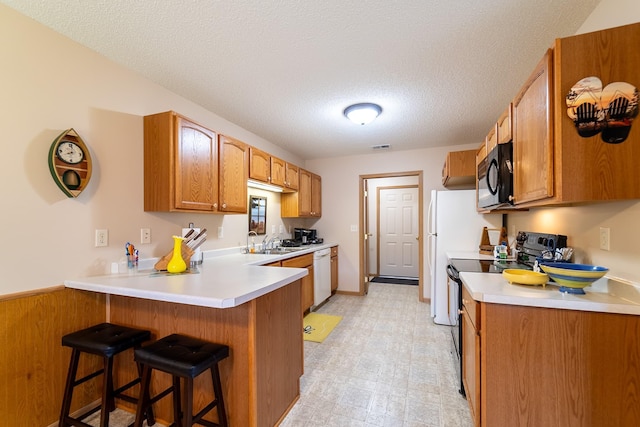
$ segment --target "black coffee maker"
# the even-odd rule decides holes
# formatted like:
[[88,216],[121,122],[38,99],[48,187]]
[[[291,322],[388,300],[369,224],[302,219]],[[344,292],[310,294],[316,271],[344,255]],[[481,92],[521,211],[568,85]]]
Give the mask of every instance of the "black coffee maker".
[[317,243],[317,234],[315,229],[294,228],[294,239],[304,245],[315,243]]

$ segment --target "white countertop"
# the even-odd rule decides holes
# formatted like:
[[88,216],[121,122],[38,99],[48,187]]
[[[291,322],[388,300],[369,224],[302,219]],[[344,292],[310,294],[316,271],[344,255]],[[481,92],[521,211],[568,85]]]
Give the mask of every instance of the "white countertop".
[[460,278],[474,300],[489,303],[587,311],[640,315],[640,287],[634,284],[613,278],[603,277],[584,289],[587,294],[583,295],[568,294],[560,292],[558,285],[549,282],[545,287],[511,284],[501,274],[468,272],[461,272]]
[[461,259],[482,260],[492,260],[496,258],[492,255],[481,254],[477,251],[450,251],[445,253],[448,259]]
[[307,269],[297,268],[266,267],[265,264],[302,255],[337,245],[335,244],[323,244],[321,245],[310,245],[298,251],[285,254],[264,255],[260,254],[241,254],[239,248],[204,252],[204,262],[197,268],[197,272],[181,274],[171,274],[150,269],[124,273],[65,280],[65,287],[109,294],[217,308],[227,308],[237,306],[266,294],[308,275]]

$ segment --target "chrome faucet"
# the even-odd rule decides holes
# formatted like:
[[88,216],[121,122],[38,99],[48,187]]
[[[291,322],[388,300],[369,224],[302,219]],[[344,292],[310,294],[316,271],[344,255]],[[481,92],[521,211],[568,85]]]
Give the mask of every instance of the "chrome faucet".
[[[246,253],[251,253],[251,251],[249,245],[249,239],[251,236],[251,235],[255,236],[259,235],[254,231],[252,230],[251,232],[250,230],[247,236],[246,251]],[[255,244],[253,244],[253,247],[255,253]]]

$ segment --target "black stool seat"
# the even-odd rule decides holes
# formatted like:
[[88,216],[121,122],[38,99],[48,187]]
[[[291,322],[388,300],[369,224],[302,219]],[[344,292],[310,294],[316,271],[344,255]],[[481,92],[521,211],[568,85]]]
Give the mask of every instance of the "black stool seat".
[[103,323],[82,330],[71,333],[62,337],[62,345],[77,349],[84,352],[111,357],[125,350],[132,348],[137,345],[140,345],[151,338],[151,331],[137,329],[109,323]]
[[[190,427],[194,424],[199,424],[207,426],[227,426],[227,422],[218,365],[219,362],[229,356],[229,346],[210,342],[179,334],[172,334],[144,347],[135,350],[135,360],[143,367],[141,394],[135,425],[137,427],[142,425],[142,416],[147,407],[169,394],[173,392],[174,418],[174,425],[185,427]],[[211,372],[215,397],[207,406],[195,415],[193,413],[193,379],[210,368]],[[145,398],[145,394],[149,396],[149,387],[152,369],[171,374],[173,378],[173,385],[151,399]],[[180,394],[180,378],[184,378],[186,382],[186,409],[182,412]],[[217,406],[218,424],[201,418]]]
[[[115,398],[132,403],[137,403],[139,398],[126,395],[124,392],[140,382],[141,376],[141,369],[138,364],[138,376],[128,383],[116,389],[113,384],[113,360],[114,356],[129,349],[139,348],[141,344],[151,338],[150,331],[108,323],[103,323],[62,336],[62,345],[72,348],[72,353],[66,383],[59,423],[59,427],[72,426],[89,426],[81,420],[101,409],[100,427],[109,427],[109,413],[115,409]],[[104,373],[101,404],[74,417],[69,416],[74,388],[96,377]],[[103,359],[103,367],[79,379],[76,378],[81,353],[87,353],[99,356]],[[155,421],[151,408],[145,414],[149,425],[153,425]]]

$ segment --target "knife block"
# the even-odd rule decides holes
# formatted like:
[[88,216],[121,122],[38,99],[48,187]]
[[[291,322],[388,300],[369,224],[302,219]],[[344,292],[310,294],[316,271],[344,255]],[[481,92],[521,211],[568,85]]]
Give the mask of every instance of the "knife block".
[[[490,229],[484,226],[479,247],[479,254],[494,255],[494,246],[502,243],[500,242],[506,242],[509,248],[509,244],[507,236],[507,231],[505,226],[499,229]],[[500,231],[498,242],[494,244],[490,243],[489,230],[496,231]]]
[[[155,270],[160,271],[167,271],[167,266],[173,255],[173,249],[160,259],[154,266]],[[181,247],[181,254],[183,259],[187,265],[188,269],[190,265],[190,260],[194,253],[194,251],[189,248],[183,240]]]

